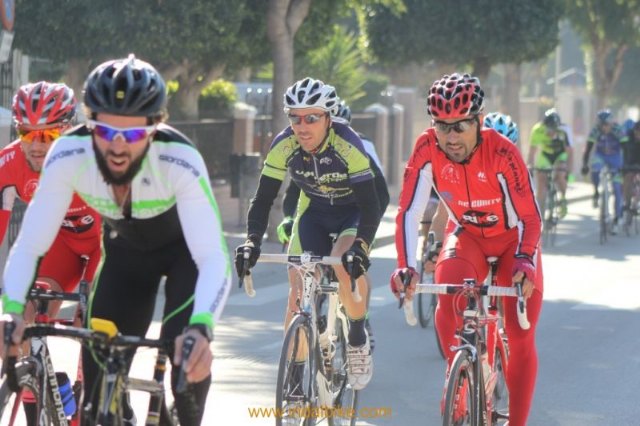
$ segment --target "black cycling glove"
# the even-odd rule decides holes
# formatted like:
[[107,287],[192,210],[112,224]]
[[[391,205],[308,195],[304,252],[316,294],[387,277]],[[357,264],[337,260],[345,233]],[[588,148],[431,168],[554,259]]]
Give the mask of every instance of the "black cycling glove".
[[348,272],[349,268],[348,256],[351,254],[353,257],[351,264],[352,268],[351,273],[351,278],[356,279],[363,275],[367,271],[370,266],[370,261],[368,255],[368,244],[360,239],[356,239],[351,248],[344,253],[341,258],[343,265]]
[[[260,246],[261,245],[260,240],[256,235],[250,235],[244,244],[241,245],[236,248],[235,261],[235,266],[238,277],[240,277],[244,270],[245,275],[249,275],[249,269],[254,267],[261,253]],[[245,259],[244,257],[245,249],[248,249],[249,253],[248,262],[248,267],[245,271],[244,263]]]

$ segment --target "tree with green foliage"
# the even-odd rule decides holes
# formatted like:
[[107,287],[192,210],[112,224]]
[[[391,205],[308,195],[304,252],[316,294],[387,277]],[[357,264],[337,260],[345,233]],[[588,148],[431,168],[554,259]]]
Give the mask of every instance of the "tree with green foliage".
[[340,98],[350,103],[359,99],[365,95],[363,87],[367,80],[367,72],[362,51],[358,48],[357,39],[353,34],[348,34],[343,27],[334,26],[332,37],[323,45],[311,51],[301,60],[296,60],[296,80],[308,76],[319,79],[335,87]]
[[231,71],[242,65],[267,62],[269,54],[260,46],[266,29],[263,17],[266,6],[259,0],[239,0],[232,2],[221,0],[184,0],[179,2],[162,0],[62,0],[54,2],[43,2],[31,0],[18,0],[16,4],[15,46],[29,54],[68,63],[66,80],[78,90],[78,80],[85,78],[91,67],[104,60],[125,56],[131,52],[155,65],[167,80],[177,79],[180,88],[171,99],[177,118],[198,119],[198,99],[202,90],[227,70]]
[[640,84],[638,84],[638,70],[640,70],[640,47],[631,47],[626,51],[623,59],[624,63],[623,68],[617,81],[612,94],[613,98],[613,103],[620,106],[624,105],[639,108],[640,106]]
[[599,109],[607,106],[614,87],[620,76],[623,68],[625,52],[631,47],[640,46],[640,0],[566,0],[566,7],[567,15],[573,27],[583,40],[586,58],[589,83],[596,97],[596,102]]
[[453,64],[462,67],[471,65],[473,74],[485,80],[492,65],[502,63],[519,63],[539,59],[549,54],[558,43],[558,22],[562,13],[562,0],[522,0],[518,1],[488,0],[404,0],[406,12],[397,14],[381,6],[372,7],[367,16],[370,45],[376,57],[385,64],[401,66],[408,63],[424,64],[430,62]]

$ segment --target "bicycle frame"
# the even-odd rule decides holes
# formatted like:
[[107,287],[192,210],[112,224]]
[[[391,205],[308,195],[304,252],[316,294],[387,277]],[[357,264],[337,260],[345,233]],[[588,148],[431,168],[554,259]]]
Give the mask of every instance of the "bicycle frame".
[[[262,254],[258,262],[285,263],[296,269],[302,280],[302,289],[298,296],[298,310],[293,314],[289,328],[301,318],[307,328],[311,330],[308,337],[308,352],[313,355],[310,362],[310,369],[314,385],[310,386],[309,402],[324,407],[334,407],[336,401],[348,385],[346,381],[346,375],[341,378],[339,387],[334,386],[332,372],[336,351],[336,342],[339,337],[336,333],[336,324],[340,320],[341,331],[345,344],[348,333],[348,320],[346,315],[340,307],[337,282],[332,281],[327,271],[323,271],[319,266],[324,265],[330,266],[343,264],[340,257],[318,256],[305,253],[301,255],[271,254]],[[327,325],[322,333],[318,328],[318,302],[320,294],[326,294],[328,300],[327,315]],[[283,348],[283,354],[290,349],[287,344],[286,336]],[[246,289],[247,277],[251,283],[251,275],[245,275],[244,282]],[[357,399],[357,391],[354,390],[354,406]],[[346,360],[342,360],[342,370],[346,364]],[[323,281],[323,276],[329,278]],[[298,350],[294,344],[294,351]]]
[[[471,423],[480,425],[495,421],[505,416],[492,410],[488,403],[493,393],[493,386],[486,387],[480,355],[486,350],[487,356],[495,353],[496,347],[505,354],[506,348],[497,328],[499,316],[491,314],[489,307],[483,301],[484,297],[503,296],[518,297],[518,319],[520,326],[524,329],[531,328],[526,316],[526,306],[520,283],[514,287],[499,287],[492,285],[476,286],[475,279],[466,279],[463,284],[418,284],[416,291],[420,292],[440,294],[453,294],[457,297],[465,297],[466,305],[462,312],[463,324],[458,333],[462,344],[451,348],[456,354],[452,363],[451,375],[459,362],[458,357],[468,357],[472,365],[473,377],[470,382],[474,385],[472,400],[474,405],[470,409]],[[449,383],[447,391],[447,407],[451,407],[456,390],[449,387],[458,385]],[[490,346],[488,338],[492,332],[493,336]],[[495,360],[488,360],[492,365]],[[490,377],[489,383],[494,378]],[[445,424],[449,421],[445,418]],[[491,322],[494,326],[490,327]]]

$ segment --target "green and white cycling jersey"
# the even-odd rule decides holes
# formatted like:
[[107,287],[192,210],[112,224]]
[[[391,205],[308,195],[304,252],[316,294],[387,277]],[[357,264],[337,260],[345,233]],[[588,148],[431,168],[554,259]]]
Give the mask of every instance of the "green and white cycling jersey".
[[231,284],[231,271],[228,252],[222,232],[219,212],[211,187],[207,170],[201,155],[185,136],[169,126],[160,123],[146,153],[140,169],[131,182],[131,212],[126,218],[115,199],[111,185],[106,183],[97,165],[91,134],[83,124],[57,140],[47,154],[38,189],[25,214],[21,232],[12,250],[12,255],[4,273],[3,303],[5,312],[24,304],[26,294],[36,272],[38,260],[48,249],[55,237],[74,192],[103,216],[105,223],[131,246],[143,251],[159,249],[168,244],[184,239],[198,268],[192,320],[210,324],[221,315]]

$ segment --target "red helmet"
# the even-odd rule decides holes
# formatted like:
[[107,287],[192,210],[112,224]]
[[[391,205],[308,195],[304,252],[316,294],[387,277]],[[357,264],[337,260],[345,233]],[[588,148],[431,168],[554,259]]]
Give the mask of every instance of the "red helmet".
[[31,83],[21,86],[18,90],[13,99],[12,112],[15,123],[19,125],[27,125],[34,126],[56,124],[58,123],[63,124],[70,122],[75,115],[76,109],[76,101],[73,90],[64,84],[41,81],[36,83]]
[[461,75],[457,73],[453,73],[435,81],[431,87],[428,95],[427,102],[428,113],[434,118],[444,119],[451,118],[461,118],[479,114],[483,109],[484,92],[480,86],[479,79],[468,74]]

